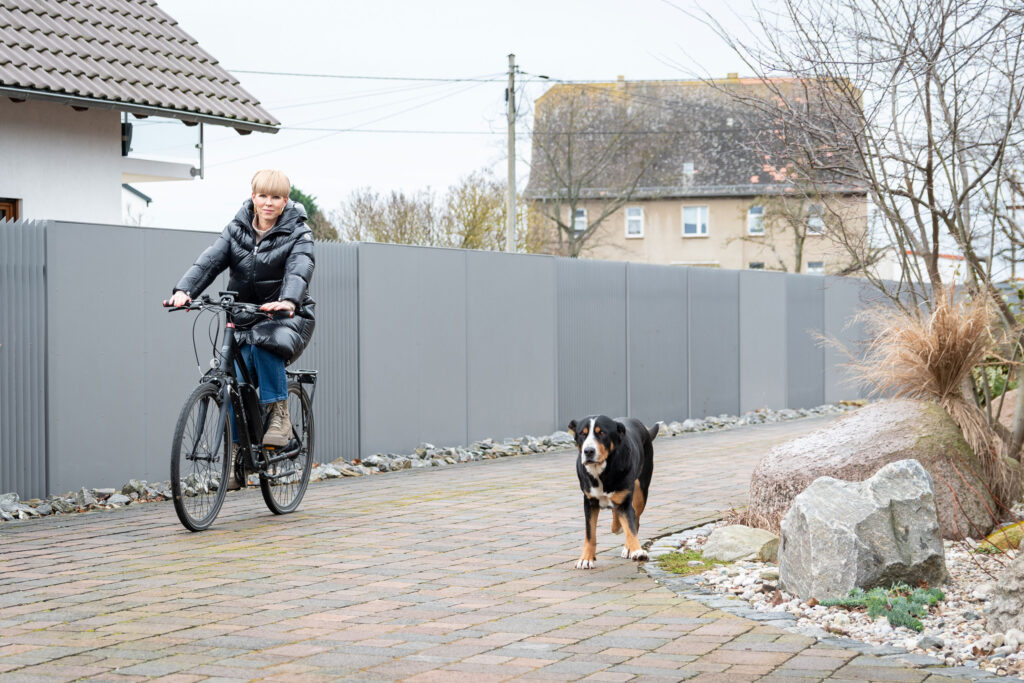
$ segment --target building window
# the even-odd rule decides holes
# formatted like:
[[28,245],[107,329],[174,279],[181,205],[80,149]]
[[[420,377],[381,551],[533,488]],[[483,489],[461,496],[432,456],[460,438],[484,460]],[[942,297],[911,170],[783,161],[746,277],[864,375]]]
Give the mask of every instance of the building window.
[[806,273],[812,275],[824,275],[825,273],[824,261],[808,261],[807,264]]
[[765,231],[764,226],[764,214],[765,210],[763,206],[755,205],[748,208],[747,221],[747,230],[749,235],[763,235]]
[[819,204],[810,204],[807,209],[807,234],[812,235],[822,235],[825,229],[823,205]]
[[708,206],[686,206],[682,208],[683,222],[682,237],[707,236],[708,232]]
[[625,211],[626,220],[625,235],[628,238],[643,238],[643,207],[627,207]]
[[748,269],[755,270],[764,270],[765,266],[764,262],[749,262]]
[[584,208],[578,208],[574,210],[573,225],[574,231],[577,236],[587,230],[587,210]]
[[9,198],[0,198],[0,220],[5,220],[16,221],[19,217],[19,202],[17,199]]

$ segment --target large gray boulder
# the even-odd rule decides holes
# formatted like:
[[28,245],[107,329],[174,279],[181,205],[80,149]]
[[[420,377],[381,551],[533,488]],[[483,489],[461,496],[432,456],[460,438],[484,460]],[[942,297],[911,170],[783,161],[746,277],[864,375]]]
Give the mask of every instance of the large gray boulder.
[[[775,447],[757,465],[751,477],[747,524],[776,532],[793,499],[819,477],[829,476],[846,481],[863,481],[887,464],[904,459],[917,459],[932,477],[940,526],[944,539],[983,538],[998,521],[992,516],[1001,508],[993,500],[981,463],[965,441],[959,428],[940,405],[930,402],[906,399],[873,403],[849,414],[821,430]],[[1019,494],[1020,468],[1017,462],[1007,458],[1006,463],[1012,474],[1011,501]]]
[[913,460],[902,460],[887,465],[865,482],[845,482],[829,477],[819,478],[798,495],[783,520],[779,556],[780,581],[785,590],[804,599],[821,599],[844,597],[854,588],[868,589],[900,582],[915,586],[924,581],[934,586],[944,582],[947,576],[931,478],[921,465]]
[[1012,629],[1024,630],[1024,554],[1019,554],[996,578],[995,587],[989,598],[989,603],[986,608],[987,624],[987,630],[991,633],[1003,633]]

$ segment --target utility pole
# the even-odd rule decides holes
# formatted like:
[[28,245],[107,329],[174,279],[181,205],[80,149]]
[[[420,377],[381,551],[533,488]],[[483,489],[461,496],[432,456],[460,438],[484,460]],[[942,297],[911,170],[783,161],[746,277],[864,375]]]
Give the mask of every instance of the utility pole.
[[515,124],[516,116],[514,83],[515,69],[515,54],[509,54],[508,85],[506,91],[508,138],[508,176],[507,199],[507,221],[505,251],[511,253],[516,251],[516,190],[515,167],[516,163],[515,150]]

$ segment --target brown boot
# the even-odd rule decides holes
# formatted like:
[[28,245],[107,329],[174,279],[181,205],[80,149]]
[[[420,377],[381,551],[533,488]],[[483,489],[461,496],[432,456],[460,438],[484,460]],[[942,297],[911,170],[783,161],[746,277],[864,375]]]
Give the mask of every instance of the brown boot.
[[272,410],[271,421],[263,439],[263,445],[268,446],[283,447],[287,445],[292,435],[292,428],[286,400],[272,404]]

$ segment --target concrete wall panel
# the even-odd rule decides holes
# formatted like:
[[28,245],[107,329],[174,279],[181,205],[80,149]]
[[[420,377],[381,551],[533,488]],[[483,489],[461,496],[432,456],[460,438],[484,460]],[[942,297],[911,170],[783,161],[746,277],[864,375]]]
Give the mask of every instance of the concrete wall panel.
[[554,290],[555,286],[555,258],[542,256],[525,256],[491,252],[467,252],[466,292],[467,300],[467,397],[469,441],[490,437],[498,439],[550,433],[554,429],[556,390],[556,322]]
[[740,337],[739,361],[740,381],[740,413],[765,408],[779,409],[787,406],[787,357],[786,276],[781,273],[750,271],[740,271],[739,276],[739,315]]
[[689,405],[691,417],[700,418],[710,415],[735,414],[739,411],[739,271],[693,268],[689,272],[689,368],[690,386]]
[[567,259],[558,259],[557,264],[558,359],[558,427],[563,430],[570,420],[593,414],[606,414],[613,417],[625,415],[627,410],[626,297],[626,263]]
[[466,252],[452,250],[365,244],[359,247],[359,262],[361,454],[388,451],[407,451],[424,441],[439,445],[463,444],[467,439],[466,355],[467,345],[466,290]]
[[821,337],[824,331],[824,295],[826,282],[824,278],[792,274],[786,276],[787,297],[786,302],[787,334],[787,382],[788,408],[809,408],[824,404],[825,377],[824,372],[825,357]]
[[687,270],[638,264],[628,264],[627,307],[628,320],[627,327],[629,379],[629,414],[649,424],[660,420],[669,421],[685,419],[689,413],[687,383],[688,347]]

